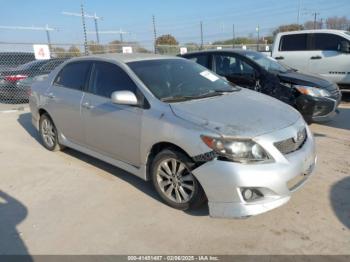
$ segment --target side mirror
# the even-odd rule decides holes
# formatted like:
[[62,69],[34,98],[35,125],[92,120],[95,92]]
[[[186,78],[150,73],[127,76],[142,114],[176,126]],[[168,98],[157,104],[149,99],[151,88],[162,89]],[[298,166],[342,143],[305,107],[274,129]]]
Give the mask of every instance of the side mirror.
[[116,104],[125,105],[138,105],[138,101],[136,96],[133,92],[129,91],[116,91],[112,93],[111,96],[112,103]]
[[339,51],[343,53],[349,53],[350,51],[350,45],[348,41],[341,41]]

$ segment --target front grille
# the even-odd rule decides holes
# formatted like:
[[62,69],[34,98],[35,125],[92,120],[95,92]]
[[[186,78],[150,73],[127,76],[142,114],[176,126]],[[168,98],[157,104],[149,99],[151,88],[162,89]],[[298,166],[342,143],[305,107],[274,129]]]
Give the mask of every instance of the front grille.
[[301,148],[307,139],[307,135],[306,128],[302,129],[304,130],[299,131],[296,137],[290,138],[282,141],[276,142],[274,144],[277,149],[283,154],[288,154],[296,151]]

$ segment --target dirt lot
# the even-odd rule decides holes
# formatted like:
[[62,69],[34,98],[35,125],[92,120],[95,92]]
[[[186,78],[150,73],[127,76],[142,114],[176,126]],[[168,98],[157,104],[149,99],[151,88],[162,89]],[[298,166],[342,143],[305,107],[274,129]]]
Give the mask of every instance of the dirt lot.
[[350,253],[350,103],[341,106],[341,114],[333,121],[324,125],[311,125],[316,138],[319,161],[316,173],[304,187],[296,193],[288,204],[271,212],[244,220],[213,219],[209,217],[207,208],[188,213],[175,210],[161,203],[150,184],[107,164],[72,150],[56,153],[47,152],[39,143],[37,133],[31,125],[28,111],[0,113],[0,167],[0,254],[176,254],[346,254]]

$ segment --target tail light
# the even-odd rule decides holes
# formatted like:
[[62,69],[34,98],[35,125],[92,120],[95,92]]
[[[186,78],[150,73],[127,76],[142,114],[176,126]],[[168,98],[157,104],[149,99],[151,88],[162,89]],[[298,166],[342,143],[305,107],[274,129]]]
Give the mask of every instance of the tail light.
[[29,76],[25,75],[21,75],[20,74],[16,75],[10,75],[2,77],[7,81],[9,82],[13,82],[13,83],[18,81],[21,80],[25,79]]

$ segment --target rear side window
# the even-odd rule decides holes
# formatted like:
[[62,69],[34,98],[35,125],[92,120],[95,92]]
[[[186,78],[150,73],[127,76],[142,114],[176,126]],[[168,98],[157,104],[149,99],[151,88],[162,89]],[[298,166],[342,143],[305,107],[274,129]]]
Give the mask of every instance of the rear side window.
[[197,63],[203,66],[208,68],[208,56],[203,54],[203,55],[192,56],[188,58],[188,59]]
[[87,79],[90,66],[91,62],[74,62],[68,64],[61,70],[59,74],[56,78],[54,82],[54,84],[65,87],[77,90],[83,90],[84,87]]
[[341,42],[343,41],[347,41],[347,40],[337,35],[330,34],[324,33],[317,33],[312,35],[313,37],[312,46],[312,50],[338,51],[340,48]]
[[281,39],[279,49],[281,51],[303,51],[307,50],[307,34],[296,34],[294,35],[285,35],[281,37]]
[[90,92],[96,95],[105,97],[110,98],[112,93],[116,91],[130,91],[136,93],[136,89],[137,89],[136,85],[126,72],[118,66],[114,64],[106,62],[96,62],[94,67],[92,79],[90,86]]
[[63,60],[52,60],[54,61],[50,61],[42,66],[40,69],[42,71],[49,72],[53,70],[62,63],[65,61]]

